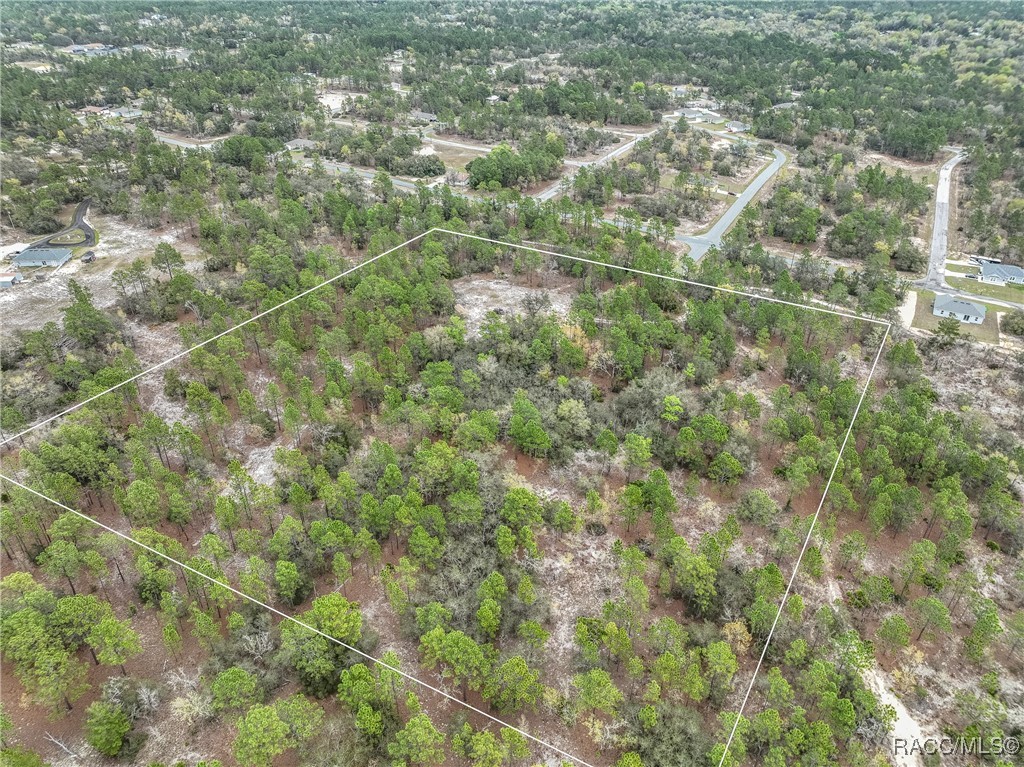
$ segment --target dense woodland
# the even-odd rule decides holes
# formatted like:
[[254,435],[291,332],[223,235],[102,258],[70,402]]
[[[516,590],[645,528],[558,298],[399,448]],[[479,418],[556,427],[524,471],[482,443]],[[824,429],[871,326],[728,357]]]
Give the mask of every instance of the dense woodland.
[[[937,735],[1020,736],[1024,723],[1024,514],[1024,358],[989,354],[1009,416],[950,401],[937,370],[972,353],[954,326],[923,340],[885,330],[924,257],[914,241],[932,194],[926,184],[863,153],[932,162],[949,141],[971,148],[963,180],[964,234],[992,254],[1019,261],[1021,194],[1019,10],[1003,5],[820,8],[505,4],[172,4],[19,4],[3,15],[3,228],[23,236],[60,230],[70,204],[90,198],[97,213],[175,235],[109,273],[117,303],[103,307],[87,280],[73,279],[46,324],[4,337],[0,425],[4,439],[97,394],[79,410],[2,446],[3,473],[45,497],[3,481],[0,647],[5,672],[0,747],[5,765],[35,767],[78,755],[144,765],[531,765],[563,757],[459,705],[461,700],[595,765],[888,765],[901,711]],[[698,263],[673,249],[674,225],[709,216],[714,184],[753,173],[772,141],[793,155],[795,167]],[[503,144],[466,164],[472,197],[442,184],[399,187],[390,176],[432,177],[444,171],[405,121],[410,109],[435,111],[449,133]],[[654,125],[677,106],[674,84],[687,84],[753,123],[757,140],[721,144],[683,121]],[[621,125],[652,128],[626,157],[577,171],[562,196],[540,203],[525,192],[564,174],[566,160],[615,143]],[[358,127],[331,122],[316,100],[316,77],[359,92]],[[160,370],[107,392],[151,364],[140,325],[194,351]],[[468,318],[466,280],[484,280],[526,298]],[[141,100],[145,116],[135,125],[74,114],[73,108]],[[772,256],[763,238],[823,249],[843,266]],[[158,140],[165,129],[197,137],[233,134],[209,151],[184,150]],[[58,50],[83,41],[153,49],[87,59]],[[435,232],[344,277],[340,273],[434,227],[500,240],[507,246]],[[786,303],[634,274],[628,268],[749,292]],[[377,170],[372,181],[327,171],[334,160]],[[282,150],[296,136],[317,142],[309,163]],[[742,717],[736,713],[772,629],[764,663]],[[43,58],[62,70],[39,75],[13,63]],[[589,264],[511,246],[536,241]],[[146,546],[141,548],[67,510],[75,509]],[[793,593],[783,604],[788,578],[802,555]],[[448,702],[410,677],[448,690]],[[186,61],[159,52],[184,45]],[[295,616],[321,635],[261,607]]]

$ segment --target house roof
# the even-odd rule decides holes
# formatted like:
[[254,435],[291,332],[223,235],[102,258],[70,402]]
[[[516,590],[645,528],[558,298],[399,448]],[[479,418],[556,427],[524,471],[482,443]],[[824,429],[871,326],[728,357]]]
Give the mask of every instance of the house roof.
[[726,123],[726,127],[732,130],[739,131],[744,131],[749,130],[751,126],[747,124],[740,121],[730,121]]
[[1024,281],[1024,268],[1017,266],[1008,264],[984,262],[981,267],[981,273],[984,278],[995,277],[999,279],[1007,280],[1014,279]]
[[978,304],[946,294],[936,294],[934,302],[934,309],[940,311],[952,312],[958,314],[975,316],[984,318],[987,312],[987,308]]
[[316,147],[316,143],[308,139],[295,139],[286,143],[285,145],[289,150],[300,149],[311,149]]
[[29,263],[42,260],[53,261],[70,258],[71,252],[70,248],[54,247],[43,247],[39,248],[30,248],[23,251],[13,258],[13,263],[16,265],[24,263]]

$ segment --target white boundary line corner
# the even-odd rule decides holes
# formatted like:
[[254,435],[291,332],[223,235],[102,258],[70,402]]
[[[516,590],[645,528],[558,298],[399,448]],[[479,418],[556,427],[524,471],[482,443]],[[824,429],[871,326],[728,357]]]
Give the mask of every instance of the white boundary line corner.
[[[810,544],[820,514],[880,360],[893,324],[881,319],[778,298],[724,286],[710,285],[674,275],[661,274],[561,253],[535,246],[541,243],[515,243],[438,227],[434,227],[359,263],[290,298],[161,361],[150,366],[103,391],[74,404],[61,412],[43,419],[18,433],[0,440],[0,449],[44,426],[80,409],[89,403],[142,378],[229,334],[327,286],[415,242],[436,233],[475,240],[651,278],[664,279],[681,284],[833,315],[883,326],[885,331],[824,490],[813,517],[763,648],[735,718],[718,767],[723,767],[785,605],[790,596],[805,553]],[[531,741],[584,767],[595,767],[585,761],[425,682],[311,626],[290,615],[161,552],[0,472],[0,478],[184,569],[222,587],[285,620],[290,621],[372,662],[376,663],[433,692],[501,726],[510,728]]]

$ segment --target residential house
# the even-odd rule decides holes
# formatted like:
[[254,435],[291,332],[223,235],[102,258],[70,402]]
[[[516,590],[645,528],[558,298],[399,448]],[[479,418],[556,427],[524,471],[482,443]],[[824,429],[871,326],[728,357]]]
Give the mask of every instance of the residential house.
[[684,105],[691,108],[701,108],[711,110],[717,110],[722,106],[717,100],[701,97],[689,101]]
[[410,112],[411,119],[431,123],[438,122],[437,114],[428,112],[416,110]]
[[986,307],[948,294],[936,294],[932,307],[933,315],[943,317],[951,317],[957,319],[962,323],[977,324],[983,323],[987,311]]
[[997,285],[1016,284],[1020,284],[1024,285],[1024,269],[1018,266],[1000,263],[994,263],[986,262],[981,264],[981,271],[978,277],[980,281]]
[[740,133],[749,131],[751,127],[750,125],[739,121],[728,121],[725,126],[728,132],[733,133]]
[[140,109],[132,107],[122,107],[108,111],[110,116],[119,119],[129,121],[137,119],[143,116],[144,112]]
[[316,149],[316,143],[308,139],[293,139],[285,144],[286,149],[290,151]]
[[30,247],[14,257],[11,262],[17,267],[59,267],[72,258],[72,252],[69,248],[55,247]]

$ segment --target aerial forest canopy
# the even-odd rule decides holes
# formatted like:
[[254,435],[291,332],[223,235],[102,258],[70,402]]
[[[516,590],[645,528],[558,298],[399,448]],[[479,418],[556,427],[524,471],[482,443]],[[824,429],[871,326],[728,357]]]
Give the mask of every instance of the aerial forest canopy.
[[[144,2],[15,3],[3,13],[0,225],[10,260],[0,271],[0,544],[1,763],[17,767],[98,762],[166,767],[287,765],[725,767],[892,764],[897,740],[945,736],[993,743],[1021,735],[1024,662],[1024,289],[1011,278],[1024,262],[1023,10],[1011,4],[381,3]],[[979,321],[939,315],[941,289],[953,289]],[[1020,756],[993,752],[980,763],[1012,767]]]

